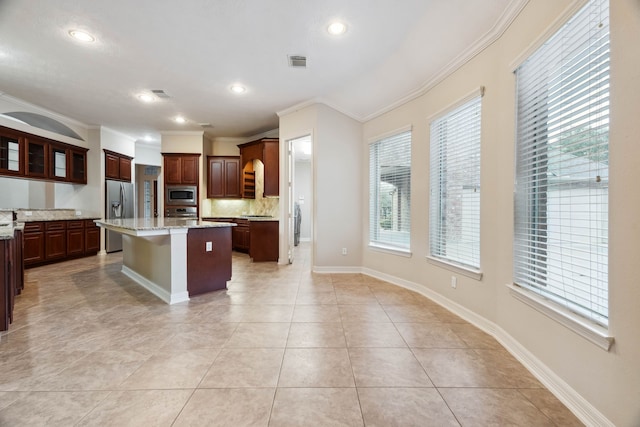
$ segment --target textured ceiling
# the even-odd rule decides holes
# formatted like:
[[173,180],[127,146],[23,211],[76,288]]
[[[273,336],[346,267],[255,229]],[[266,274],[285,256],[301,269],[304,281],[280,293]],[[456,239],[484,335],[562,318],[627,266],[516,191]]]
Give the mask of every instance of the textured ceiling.
[[[99,1],[58,0],[0,0],[0,92],[90,125],[103,125],[138,139],[170,130],[203,130],[199,123],[210,123],[212,127],[204,129],[209,136],[238,137],[254,135],[278,127],[277,112],[311,100],[322,101],[359,120],[370,118],[428,85],[500,30],[527,0],[332,0],[312,1],[290,0],[121,0]],[[171,97],[144,105],[135,96],[151,89],[163,89]],[[68,37],[69,29],[85,29],[96,37],[96,42],[86,46]],[[348,24],[348,32],[339,38],[328,34],[325,27],[335,18]],[[287,58],[290,53],[308,56],[307,69],[289,68]],[[248,92],[237,96],[228,89],[233,82],[243,82]],[[180,113],[189,121],[180,126],[171,120]]]

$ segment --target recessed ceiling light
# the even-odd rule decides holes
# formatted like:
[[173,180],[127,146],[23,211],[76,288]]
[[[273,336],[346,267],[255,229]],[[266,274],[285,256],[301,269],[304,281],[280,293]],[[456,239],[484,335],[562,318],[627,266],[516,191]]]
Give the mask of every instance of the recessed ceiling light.
[[70,36],[79,41],[87,43],[90,43],[95,41],[95,37],[90,34],[87,32],[80,30],[70,30],[69,33]]
[[144,140],[148,142],[154,141],[153,140],[153,138],[149,135],[145,135]]
[[243,85],[239,84],[233,84],[232,86],[231,84],[230,90],[235,93],[238,94],[244,93],[246,90],[246,89]]
[[176,120],[174,121],[181,124],[186,123],[186,119],[185,118],[181,116],[176,116],[174,120]]
[[346,25],[344,23],[336,21],[332,23],[327,27],[327,31],[332,35],[341,35],[345,33],[347,29]]
[[138,95],[138,99],[146,103],[149,103],[155,101],[156,99],[153,95],[145,93]]

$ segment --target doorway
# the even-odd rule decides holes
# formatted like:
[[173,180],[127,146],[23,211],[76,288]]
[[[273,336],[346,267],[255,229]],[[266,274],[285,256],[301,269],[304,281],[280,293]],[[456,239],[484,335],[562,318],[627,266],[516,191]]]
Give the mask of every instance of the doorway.
[[310,134],[305,136],[288,140],[288,156],[289,202],[288,206],[289,254],[289,263],[293,263],[297,253],[304,247],[308,248],[312,246],[313,222],[312,148],[312,138]]

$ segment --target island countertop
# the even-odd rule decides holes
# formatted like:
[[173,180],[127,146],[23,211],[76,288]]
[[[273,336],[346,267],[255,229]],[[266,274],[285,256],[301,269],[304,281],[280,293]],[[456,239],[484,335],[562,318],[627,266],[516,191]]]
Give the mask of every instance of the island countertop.
[[228,227],[237,226],[233,223],[205,221],[196,219],[172,218],[158,217],[160,218],[138,218],[118,219],[104,220],[106,219],[93,220],[98,226],[117,231],[123,234],[127,234],[137,236],[145,236],[169,234],[173,231],[184,230],[195,228],[205,228]]

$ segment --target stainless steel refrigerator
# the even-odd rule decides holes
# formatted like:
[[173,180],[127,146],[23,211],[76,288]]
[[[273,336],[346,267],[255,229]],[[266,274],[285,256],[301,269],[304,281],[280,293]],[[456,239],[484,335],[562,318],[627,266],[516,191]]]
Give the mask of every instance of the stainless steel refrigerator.
[[[106,207],[105,218],[109,220],[117,219],[130,218],[134,218],[134,188],[132,183],[112,180],[106,180]],[[108,230],[105,231],[105,244],[106,252],[122,251],[122,234]]]

